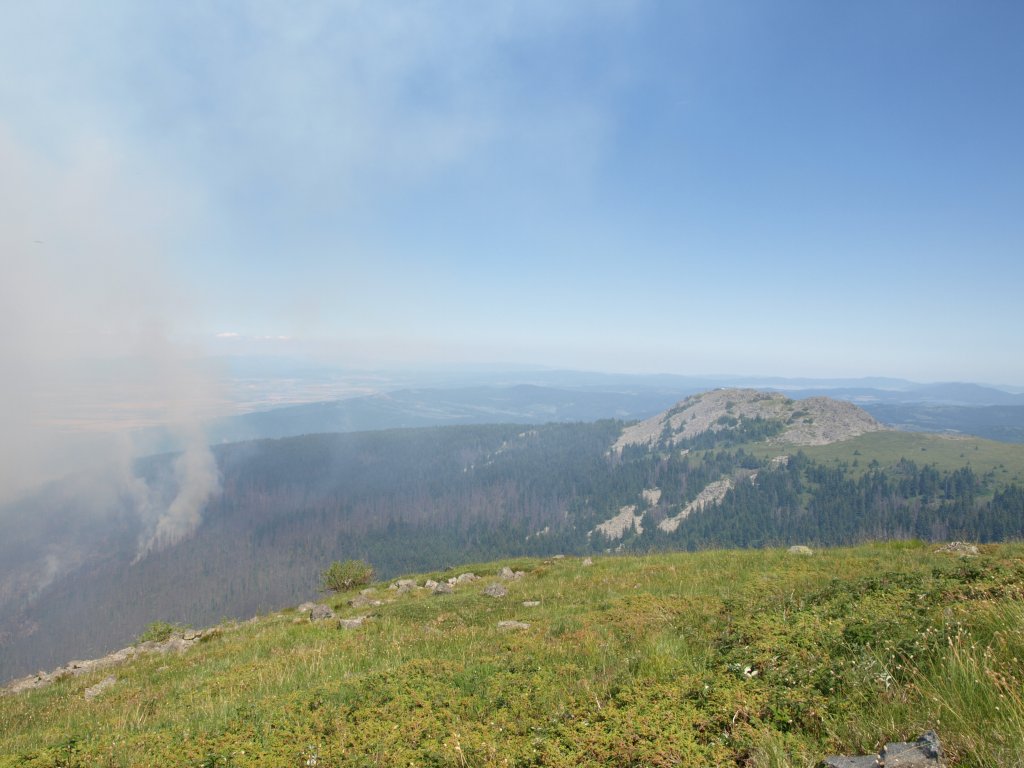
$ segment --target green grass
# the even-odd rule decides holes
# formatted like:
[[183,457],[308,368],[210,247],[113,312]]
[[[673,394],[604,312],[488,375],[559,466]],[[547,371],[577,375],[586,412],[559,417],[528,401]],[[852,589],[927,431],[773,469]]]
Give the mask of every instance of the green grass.
[[941,470],[953,470],[968,465],[979,474],[994,472],[997,485],[1024,482],[1024,445],[986,440],[981,438],[898,431],[884,431],[864,434],[848,440],[821,446],[795,446],[760,444],[743,445],[744,449],[760,457],[768,457],[801,450],[813,460],[824,463],[844,462],[862,472],[867,470],[869,462],[875,458],[883,468],[894,465],[903,457],[920,464],[934,464]]
[[[1024,546],[985,546],[982,558],[965,559],[937,554],[924,544],[893,542],[792,557],[783,551],[728,551],[600,558],[588,568],[575,559],[507,561],[463,568],[486,576],[447,595],[379,593],[395,601],[373,610],[375,617],[356,630],[338,630],[333,622],[314,624],[290,610],[251,623],[231,626],[178,656],[145,656],[116,670],[118,683],[88,703],[82,693],[111,672],[65,679],[46,689],[0,698],[0,766],[605,766],[810,766],[829,753],[869,753],[886,741],[908,739],[935,727],[956,766],[1024,765]],[[479,594],[503,564],[527,571],[500,600]],[[508,632],[496,628],[502,619],[527,620],[530,629]],[[329,600],[342,616],[359,615],[341,594]]]

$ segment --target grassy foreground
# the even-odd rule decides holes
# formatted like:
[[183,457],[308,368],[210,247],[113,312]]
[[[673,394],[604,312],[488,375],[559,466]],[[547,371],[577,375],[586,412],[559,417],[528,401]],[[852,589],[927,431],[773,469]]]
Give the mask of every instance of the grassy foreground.
[[[894,542],[799,556],[780,551],[732,551],[599,558],[588,568],[577,559],[508,561],[466,568],[486,577],[448,594],[377,592],[392,602],[370,610],[374,617],[356,629],[338,629],[336,620],[313,624],[291,610],[232,626],[180,655],[143,657],[113,671],[118,682],[89,702],[82,694],[112,671],[63,680],[46,689],[0,698],[0,766],[706,766],[711,765],[810,766],[829,753],[873,753],[881,742],[913,738],[928,727],[937,729],[953,766],[1024,766],[1024,545],[984,546],[981,558],[935,554],[933,545]],[[480,594],[504,564],[528,572],[499,599]],[[342,617],[367,613],[347,606],[348,594],[330,599]],[[499,620],[528,621],[526,629],[498,629]]]

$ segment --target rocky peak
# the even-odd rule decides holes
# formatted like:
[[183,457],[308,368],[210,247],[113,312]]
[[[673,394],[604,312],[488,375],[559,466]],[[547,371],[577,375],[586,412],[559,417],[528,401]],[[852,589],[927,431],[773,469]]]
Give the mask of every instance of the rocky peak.
[[664,438],[674,444],[709,431],[719,431],[736,428],[746,420],[761,419],[781,424],[781,432],[768,439],[773,442],[795,445],[821,445],[848,439],[864,433],[887,429],[866,412],[851,403],[820,396],[795,401],[780,393],[728,387],[690,396],[663,413],[624,429],[613,448],[617,451],[628,445],[655,445]]

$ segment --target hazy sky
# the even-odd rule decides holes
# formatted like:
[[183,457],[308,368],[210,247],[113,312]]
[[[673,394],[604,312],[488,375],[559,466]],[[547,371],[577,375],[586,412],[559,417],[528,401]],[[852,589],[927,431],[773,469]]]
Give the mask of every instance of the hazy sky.
[[862,2],[512,1],[163,2],[34,0],[0,5],[0,234],[5,355],[121,353],[158,333],[213,353],[319,354],[343,365],[518,362],[602,370],[831,376],[885,375],[1024,384],[1024,5],[1019,0]]

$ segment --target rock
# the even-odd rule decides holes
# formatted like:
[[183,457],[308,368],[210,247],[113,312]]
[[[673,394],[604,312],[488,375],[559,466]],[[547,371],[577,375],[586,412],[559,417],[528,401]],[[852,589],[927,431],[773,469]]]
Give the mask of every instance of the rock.
[[879,764],[876,756],[832,756],[823,761],[822,766],[825,768],[878,768]]
[[497,598],[503,597],[507,595],[507,589],[499,583],[493,583],[483,590],[483,594],[489,596]]
[[305,602],[298,606],[297,611],[300,613],[307,613],[311,611],[315,608],[317,604],[313,602]]
[[536,600],[528,600],[522,602],[522,605],[526,607],[537,607],[541,605],[540,601]]
[[339,620],[338,629],[354,629],[360,627],[370,616],[360,616],[357,617]]
[[527,629],[531,626],[529,623],[513,620],[505,620],[498,622],[498,628],[504,630],[522,630]]
[[826,768],[942,768],[942,752],[938,737],[934,731],[929,730],[914,742],[887,743],[878,755],[852,756],[835,756],[827,758],[822,764]]
[[456,582],[461,584],[462,583],[466,583],[478,580],[480,578],[471,572],[459,574],[456,578]]
[[453,588],[450,584],[446,583],[439,583],[434,586],[433,590],[433,594],[450,594],[454,592]]
[[84,692],[84,698],[88,701],[92,700],[101,693],[112,686],[117,682],[117,678],[112,675],[108,676],[98,683],[88,688]]
[[588,557],[582,561],[581,565],[585,567],[593,566],[593,562],[592,558]]
[[514,579],[515,575],[514,571],[510,568],[506,566],[502,568],[499,574],[499,578],[504,579]]
[[367,607],[375,607],[383,605],[385,602],[379,599],[374,599],[366,595],[361,594],[349,600],[348,604],[352,607],[358,608]]
[[331,619],[335,617],[335,613],[329,606],[322,604],[317,604],[310,612],[310,621],[318,621]]
[[559,554],[552,556],[551,560],[560,560],[565,558],[565,554]]
[[789,547],[788,554],[803,555],[812,555],[814,554],[812,549],[806,546],[802,545],[796,545]]
[[400,592],[406,592],[418,586],[414,579],[399,579],[388,588],[390,589],[394,589]]
[[879,761],[886,768],[938,768],[941,763],[942,754],[937,735],[932,731],[927,731],[914,742],[887,743],[879,754]]
[[976,545],[960,541],[953,541],[934,551],[937,553],[952,554],[964,557],[978,556],[981,553]]
[[433,590],[438,586],[438,582],[431,579],[424,582],[424,588],[428,589]]

